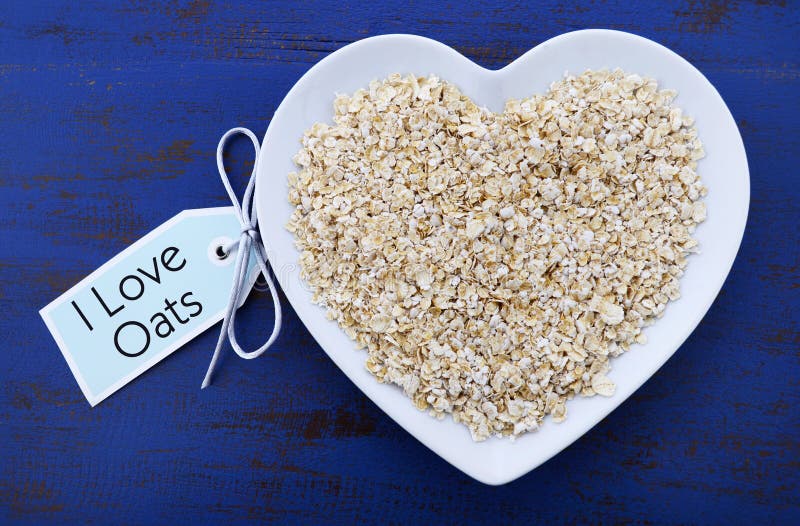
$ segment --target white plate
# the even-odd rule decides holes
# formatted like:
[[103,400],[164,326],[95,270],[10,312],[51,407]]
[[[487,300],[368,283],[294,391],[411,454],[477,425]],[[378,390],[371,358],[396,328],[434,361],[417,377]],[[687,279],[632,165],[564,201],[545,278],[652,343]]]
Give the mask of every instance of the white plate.
[[[260,229],[279,283],[303,323],[332,360],[380,408],[426,446],[471,477],[488,484],[504,484],[534,469],[580,437],[635,391],[676,351],[708,310],[730,270],[744,232],[749,202],[749,175],[743,143],[731,114],[717,91],[697,69],[669,49],[641,37],[617,31],[587,30],[564,34],[540,44],[503,69],[493,71],[482,68],[440,42],[412,35],[385,35],[358,41],[333,53],[311,68],[290,91],[276,112],[265,135],[258,168],[256,198]],[[506,100],[543,92],[566,71],[581,74],[585,69],[618,68],[655,78],[661,86],[679,90],[676,104],[694,117],[708,156],[699,164],[699,173],[709,189],[708,218],[696,232],[702,253],[691,257],[681,284],[682,299],[669,305],[663,318],[646,331],[650,343],[634,346],[630,352],[612,361],[611,377],[617,384],[615,396],[576,399],[568,403],[568,420],[557,425],[548,418],[540,430],[513,441],[495,438],[481,443],[473,442],[467,429],[448,418],[440,422],[415,408],[396,386],[379,384],[364,368],[366,353],[358,350],[335,322],[326,320],[323,309],[311,303],[311,293],[299,279],[299,256],[291,234],[284,228],[294,208],[287,201],[287,173],[296,170],[292,160],[304,131],[317,121],[332,122],[332,104],[336,93],[350,93],[394,72],[435,75],[454,84],[477,103],[499,113]]]

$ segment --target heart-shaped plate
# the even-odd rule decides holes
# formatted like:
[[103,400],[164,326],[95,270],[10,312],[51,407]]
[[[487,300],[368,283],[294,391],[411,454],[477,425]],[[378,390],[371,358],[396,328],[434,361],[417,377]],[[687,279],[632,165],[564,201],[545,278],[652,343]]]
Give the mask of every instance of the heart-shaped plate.
[[[721,288],[735,258],[745,227],[749,202],[749,174],[744,147],[734,119],[717,91],[697,69],[672,51],[642,37],[610,30],[584,30],[561,35],[542,43],[499,71],[480,67],[441,42],[413,35],[386,35],[361,40],[336,51],[311,68],[288,93],[273,117],[263,141],[257,176],[256,201],[260,231],[278,281],[298,315],[325,352],[366,395],[400,425],[429,448],[466,474],[486,484],[504,484],[530,471],[579,438],[627,398],[673,354],[701,320]],[[473,442],[466,427],[449,419],[439,421],[416,409],[399,387],[378,383],[365,368],[366,352],[358,350],[336,323],[326,319],[324,309],[311,303],[311,292],[300,279],[299,254],[292,235],[285,228],[294,208],[288,201],[287,173],[298,170],[292,160],[304,131],[316,122],[332,122],[334,97],[339,93],[350,93],[392,73],[424,75],[433,74],[453,84],[478,104],[501,113],[506,100],[544,92],[567,71],[577,75],[586,69],[617,68],[657,79],[660,87],[679,91],[675,104],[697,119],[695,123],[708,155],[698,165],[698,173],[710,191],[706,199],[708,218],[696,231],[701,253],[689,258],[688,270],[681,281],[682,298],[668,305],[664,317],[646,331],[648,344],[634,345],[628,353],[611,361],[610,377],[618,384],[613,397],[577,398],[568,403],[569,417],[557,425],[548,416],[541,428],[514,441],[495,438],[479,443]]]

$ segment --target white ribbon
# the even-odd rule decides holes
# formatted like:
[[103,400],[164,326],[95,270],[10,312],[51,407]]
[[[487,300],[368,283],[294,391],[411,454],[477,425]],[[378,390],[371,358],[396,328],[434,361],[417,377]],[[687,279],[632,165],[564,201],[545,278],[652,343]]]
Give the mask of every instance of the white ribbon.
[[[260,145],[256,136],[249,129],[238,127],[229,130],[222,137],[218,145],[216,158],[218,170],[224,186],[232,202],[241,225],[241,234],[239,239],[222,248],[226,258],[234,247],[238,245],[234,270],[234,278],[228,303],[217,344],[207,372],[202,384],[202,388],[209,386],[226,337],[234,350],[241,358],[248,359],[257,358],[271,346],[279,335],[281,324],[281,308],[278,294],[267,267],[267,254],[257,229],[257,213],[253,200],[260,149]],[[254,254],[261,273],[268,287],[274,306],[274,325],[270,337],[262,346],[252,351],[245,351],[238,343],[235,332],[235,320],[236,312],[243,299],[241,295],[246,295],[248,262],[251,249]],[[230,184],[223,163],[223,150],[228,140],[236,134],[246,135],[252,142],[255,149],[255,160],[252,172],[240,206],[236,195]]]

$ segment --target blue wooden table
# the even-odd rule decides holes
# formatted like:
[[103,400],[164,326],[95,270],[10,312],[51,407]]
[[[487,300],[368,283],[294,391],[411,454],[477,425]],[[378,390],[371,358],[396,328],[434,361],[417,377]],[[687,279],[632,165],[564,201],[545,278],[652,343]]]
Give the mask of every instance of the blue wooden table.
[[[297,523],[473,524],[682,523],[800,524],[800,301],[800,255],[798,250],[800,115],[800,7],[797,2],[699,0],[595,3],[543,2],[499,5],[462,2],[309,2],[294,4],[140,0],[39,2],[11,0],[0,3],[0,321],[2,382],[0,386],[0,524],[240,523],[252,520]],[[518,481],[502,487],[484,487],[446,464],[387,418],[349,382],[319,348],[288,306],[284,333],[269,354],[252,363],[228,357],[210,390],[198,390],[217,335],[212,329],[92,410],[84,399],[37,310],[142,235],[182,209],[228,204],[214,167],[214,147],[223,130],[242,124],[262,134],[286,91],[319,59],[350,42],[379,33],[411,32],[439,39],[486,67],[501,67],[536,44],[560,33],[589,26],[628,30],[667,45],[697,66],[719,90],[739,124],[750,162],[753,201],[741,251],[719,298],[695,332],[659,373],[603,422],[554,459]],[[248,305],[242,324],[251,343],[261,336],[271,312],[264,297]],[[249,167],[250,145],[237,142],[227,160],[242,181]]]

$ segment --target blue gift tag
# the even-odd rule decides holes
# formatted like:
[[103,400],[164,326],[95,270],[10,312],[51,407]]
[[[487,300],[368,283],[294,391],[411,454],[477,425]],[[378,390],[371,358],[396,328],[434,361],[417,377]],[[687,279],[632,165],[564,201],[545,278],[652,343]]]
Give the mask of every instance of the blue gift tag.
[[[223,318],[230,297],[234,274],[236,253],[223,254],[240,236],[242,227],[233,206],[183,211],[129,247],[40,311],[41,315],[60,348],[88,402],[95,405]],[[260,273],[252,253],[249,260],[243,301]]]

